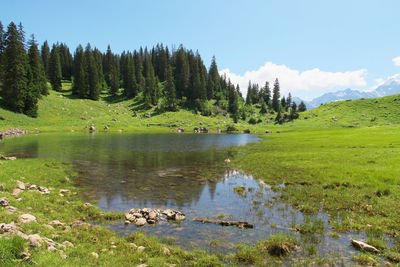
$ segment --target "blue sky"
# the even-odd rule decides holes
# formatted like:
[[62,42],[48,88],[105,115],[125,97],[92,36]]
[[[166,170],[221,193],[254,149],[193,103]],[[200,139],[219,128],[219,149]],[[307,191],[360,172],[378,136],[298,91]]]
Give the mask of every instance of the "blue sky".
[[160,42],[170,46],[182,44],[188,48],[199,51],[208,67],[212,56],[216,56],[219,69],[224,71],[231,79],[245,87],[248,79],[261,83],[267,80],[272,82],[277,75],[284,91],[306,98],[314,97],[326,92],[349,87],[363,90],[373,88],[378,83],[400,72],[400,66],[396,66],[393,59],[400,56],[400,0],[384,0],[378,1],[362,0],[332,1],[310,0],[296,1],[240,0],[188,1],[180,0],[118,1],[87,0],[73,1],[15,0],[17,1],[2,1],[0,12],[0,19],[5,27],[11,21],[22,22],[28,35],[34,33],[39,42],[46,40],[50,42],[63,41],[73,50],[80,43],[85,44],[89,42],[104,52],[109,43],[114,52],[137,49],[141,46],[152,46]]

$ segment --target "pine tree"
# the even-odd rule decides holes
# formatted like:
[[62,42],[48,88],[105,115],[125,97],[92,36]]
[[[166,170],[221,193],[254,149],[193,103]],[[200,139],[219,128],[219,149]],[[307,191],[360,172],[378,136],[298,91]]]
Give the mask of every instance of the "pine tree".
[[175,55],[175,71],[174,75],[175,79],[175,84],[178,97],[181,98],[182,96],[186,96],[187,98],[187,89],[190,85],[190,76],[188,60],[184,50],[182,46],[178,49],[178,50]]
[[144,65],[146,73],[145,78],[145,86],[143,94],[145,103],[148,106],[152,105],[156,105],[158,101],[158,97],[159,97],[157,94],[158,86],[151,60],[146,48],[145,53],[145,63]]
[[124,81],[124,94],[129,97],[135,97],[137,94],[137,86],[135,74],[135,66],[133,58],[131,54],[128,54],[124,64],[125,64],[125,74],[123,79]]
[[290,115],[289,114],[290,120],[292,120],[296,119],[300,116],[299,115],[297,112],[297,105],[294,101],[291,106]]
[[24,33],[18,30],[14,22],[11,22],[8,27],[5,36],[5,46],[3,56],[3,66],[4,72],[2,76],[2,81],[3,87],[0,92],[3,99],[4,105],[13,111],[23,113],[25,104],[24,102],[27,88],[27,63],[26,52],[22,40],[24,40],[24,36],[19,36]]
[[298,111],[301,112],[307,111],[306,110],[306,106],[304,102],[302,100],[298,107]]
[[273,92],[272,104],[272,108],[277,112],[278,112],[280,105],[280,87],[278,79],[276,78],[274,85]]
[[2,24],[0,20],[0,82],[2,79],[3,73],[3,69],[2,56],[4,52],[5,44],[5,33]]
[[177,106],[176,91],[174,83],[174,79],[171,66],[167,64],[165,73],[166,83],[164,90],[166,90],[164,92],[166,103],[166,110],[171,111],[176,111],[178,110]]
[[278,109],[277,113],[278,112],[276,117],[275,120],[276,123],[282,124],[283,122],[281,111],[281,107],[279,105]]
[[97,67],[95,59],[93,55],[93,52],[89,43],[88,43],[85,49],[85,51],[84,55],[86,63],[86,68],[87,66],[86,72],[88,83],[88,90],[87,94],[88,98],[92,99],[93,100],[98,100],[99,98],[100,92]]
[[220,92],[221,90],[220,80],[220,76],[218,72],[218,68],[216,62],[215,56],[213,56],[211,64],[209,70],[208,74],[207,93],[207,97],[209,100],[214,98],[216,93]]
[[46,74],[46,78],[49,79],[49,68],[48,68],[50,57],[50,49],[47,41],[45,41],[41,47],[41,56],[43,63],[44,69]]
[[31,77],[29,77],[29,89],[31,92],[32,98],[38,98],[42,95],[48,95],[47,81],[46,80],[45,73],[40,54],[38,47],[33,34],[28,44],[29,45],[28,56],[28,61],[30,69]]
[[87,86],[88,88],[86,74],[85,70],[86,68],[85,64],[83,47],[80,44],[76,49],[74,54],[73,69],[73,77],[74,75],[72,90],[73,95],[79,96],[83,98],[86,96]]
[[287,106],[286,99],[287,98],[283,97],[281,99],[281,104],[283,111],[287,110]]
[[142,61],[138,52],[136,51],[135,50],[133,56],[135,73],[137,88],[138,93],[142,91],[143,91],[144,85],[143,66]]
[[286,112],[292,105],[292,97],[290,91],[286,100],[286,106],[287,104]]
[[59,53],[57,46],[54,43],[50,54],[49,67],[48,65],[49,71],[49,80],[51,84],[53,90],[60,91],[62,88],[61,80],[62,78],[61,65]]
[[263,114],[267,113],[267,106],[264,100],[264,98],[261,98],[260,102],[261,106],[260,113]]
[[249,105],[253,103],[253,91],[252,93],[253,88],[250,80],[249,82],[247,92],[246,100],[246,104]]

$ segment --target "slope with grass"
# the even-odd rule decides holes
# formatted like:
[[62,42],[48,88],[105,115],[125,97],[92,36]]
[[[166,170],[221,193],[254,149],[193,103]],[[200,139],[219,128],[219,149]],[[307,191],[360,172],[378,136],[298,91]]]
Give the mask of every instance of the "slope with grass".
[[292,123],[287,124],[293,127],[307,127],[314,128],[337,127],[364,127],[391,124],[400,124],[400,95],[392,95],[387,97],[341,101],[324,104],[314,109],[301,113],[300,118]]
[[[206,127],[214,131],[218,129],[226,129],[227,125],[233,124],[233,121],[228,116],[218,115],[209,117],[200,115],[190,111],[182,109],[178,112],[168,112],[162,113],[158,112],[156,108],[148,109],[144,109],[140,97],[133,99],[126,99],[120,96],[114,97],[104,94],[99,101],[95,101],[86,99],[77,99],[71,94],[71,83],[63,83],[63,91],[57,92],[50,90],[50,95],[42,98],[39,102],[39,113],[37,118],[31,118],[23,114],[15,113],[7,110],[0,107],[0,130],[11,128],[20,128],[33,131],[35,130],[51,132],[62,131],[81,131],[86,130],[93,123],[97,130],[103,131],[104,127],[107,126],[109,131],[144,131],[148,132],[161,131],[167,132],[175,130],[178,126],[186,129],[186,131],[193,132],[193,127]],[[148,127],[149,124],[161,124],[175,125],[174,130],[164,126],[160,127],[154,126]]]

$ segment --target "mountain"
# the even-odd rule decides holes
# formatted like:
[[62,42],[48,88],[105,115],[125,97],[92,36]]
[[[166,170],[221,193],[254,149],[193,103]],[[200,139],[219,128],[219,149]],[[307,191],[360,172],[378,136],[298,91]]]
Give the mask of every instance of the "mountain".
[[[321,96],[314,99],[310,101],[304,101],[308,109],[312,109],[317,107],[323,104],[332,102],[337,101],[353,99],[367,98],[382,97],[391,95],[396,94],[400,94],[400,73],[391,77],[386,81],[382,84],[378,86],[375,90],[369,91],[363,91],[353,90],[349,88],[344,90],[334,92],[326,93]],[[294,101],[298,104],[302,101],[300,98],[294,97]]]

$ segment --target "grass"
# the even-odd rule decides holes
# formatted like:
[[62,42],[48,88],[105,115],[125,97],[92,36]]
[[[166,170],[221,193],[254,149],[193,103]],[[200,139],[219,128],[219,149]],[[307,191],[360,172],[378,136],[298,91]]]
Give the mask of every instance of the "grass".
[[[126,99],[120,96],[112,97],[107,94],[102,94],[100,100],[96,101],[85,99],[77,99],[71,93],[71,82],[63,82],[63,90],[60,92],[50,90],[50,95],[43,97],[39,102],[38,118],[30,118],[25,115],[12,112],[0,107],[0,114],[3,119],[0,119],[0,130],[11,128],[22,128],[26,130],[46,132],[79,131],[88,131],[88,127],[93,123],[98,131],[104,131],[105,126],[110,128],[105,131],[154,132],[168,132],[175,131],[179,127],[184,128],[186,132],[193,132],[194,127],[206,127],[215,133],[219,129],[226,129],[228,125],[234,124],[231,118],[220,115],[210,117],[202,116],[191,111],[182,109],[178,112],[171,112],[159,113],[156,108],[148,109],[144,109],[139,96],[134,99]],[[175,127],[157,126],[152,126],[148,127],[149,124],[157,124],[159,123],[175,125]],[[236,127],[240,129],[248,128],[245,124],[241,127],[240,125]],[[146,117],[149,112],[150,118]]]
[[[396,237],[400,235],[398,227],[400,220],[399,208],[400,182],[400,142],[398,137],[400,132],[400,95],[394,95],[382,98],[353,100],[330,103],[301,114],[299,120],[278,126],[271,123],[271,114],[255,116],[262,119],[261,123],[250,125],[242,121],[235,127],[242,130],[248,128],[253,132],[263,133],[267,130],[273,130],[272,134],[261,134],[262,140],[258,143],[232,149],[236,155],[231,161],[230,166],[244,171],[272,186],[272,190],[279,192],[280,200],[289,203],[307,216],[323,211],[330,215],[329,226],[333,231],[330,236],[337,238],[342,231],[366,231],[370,242],[379,248],[382,255],[392,262],[400,262],[399,240],[394,240],[395,246],[388,249],[382,236]],[[119,219],[121,214],[102,213],[98,208],[85,206],[80,199],[79,190],[72,185],[74,174],[69,165],[51,160],[26,159],[3,163],[0,167],[0,182],[6,186],[6,192],[0,192],[0,196],[7,196],[19,211],[31,213],[37,217],[39,223],[22,226],[27,233],[38,233],[42,236],[58,235],[57,242],[69,241],[76,245],[64,252],[68,258],[62,259],[59,254],[47,251],[45,247],[32,249],[32,259],[40,265],[85,266],[136,265],[144,263],[154,267],[168,264],[202,266],[217,266],[224,263],[257,265],[266,262],[265,254],[281,257],[295,250],[298,242],[289,236],[277,235],[254,246],[239,246],[232,259],[223,259],[203,251],[188,252],[172,246],[173,239],[164,240],[171,252],[169,256],[163,254],[164,244],[153,237],[138,233],[126,238],[116,236],[114,232],[98,226],[87,229],[75,229],[65,232],[58,229],[53,230],[43,226],[51,220],[57,219],[68,224],[78,219],[90,221],[101,221]],[[39,116],[35,119],[0,108],[0,130],[14,127],[43,132],[88,131],[87,127],[92,124],[101,132],[106,125],[110,131],[137,132],[174,132],[179,127],[185,128],[185,132],[192,132],[195,126],[207,127],[215,132],[233,123],[229,116],[205,117],[186,110],[173,113],[158,113],[156,109],[142,110],[139,98],[129,100],[102,95],[101,101],[75,99],[70,93],[70,83],[64,83],[62,92],[52,92],[39,102]],[[2,265],[20,263],[20,251],[28,249],[26,241],[12,239],[0,239],[0,258]],[[52,189],[51,195],[44,196],[35,192],[24,192],[19,202],[10,193],[15,184],[14,179],[46,186]],[[320,233],[326,230],[321,222],[314,220],[298,226],[299,232],[306,234]],[[376,258],[365,253],[354,257],[359,264],[376,264]],[[10,222],[18,219],[16,214],[6,214],[4,209],[0,209],[0,222]],[[58,190],[62,188],[78,193],[59,198]],[[130,243],[147,247],[143,252],[136,251]],[[315,255],[315,247],[309,245],[304,252]],[[155,123],[173,124],[175,127],[155,126],[146,126]],[[246,194],[245,187],[234,187],[238,194]],[[91,255],[92,251],[99,254],[98,260]],[[111,242],[115,242],[117,248],[112,248]]]
[[[74,228],[68,227],[59,227],[51,228],[47,226],[50,221],[58,220],[68,226],[76,220],[93,221],[104,221],[110,219],[120,219],[119,214],[105,214],[98,208],[94,206],[87,206],[80,200],[79,191],[73,186],[72,181],[75,174],[71,169],[70,165],[47,159],[23,159],[14,161],[8,161],[0,166],[0,183],[4,185],[6,191],[0,192],[0,197],[6,197],[10,200],[10,204],[18,209],[15,214],[8,214],[5,208],[0,208],[0,222],[8,223],[17,221],[20,214],[27,213],[34,215],[37,219],[37,223],[29,223],[21,226],[21,230],[26,234],[38,234],[42,237],[48,237],[59,243],[70,241],[74,246],[58,252],[51,252],[47,250],[47,246],[36,248],[29,247],[28,242],[18,237],[0,238],[0,262],[2,266],[29,265],[29,262],[22,261],[20,253],[29,249],[33,261],[40,266],[124,266],[145,263],[149,266],[161,266],[171,264],[182,265],[186,263],[193,266],[217,266],[222,264],[220,259],[203,251],[186,252],[179,248],[162,244],[157,238],[136,232],[126,238],[117,236],[115,232],[100,226]],[[15,178],[24,182],[48,187],[51,191],[49,195],[43,195],[38,192],[26,190],[15,198],[11,193],[16,186]],[[69,189],[72,193],[59,197],[59,189]],[[137,246],[142,246],[146,249],[141,252],[136,249]],[[171,252],[167,255],[164,250],[165,246]],[[92,256],[93,251],[98,254],[98,258]],[[169,238],[165,243],[174,243]],[[66,259],[61,258],[62,254],[66,255]],[[20,202],[16,198],[21,198]]]

